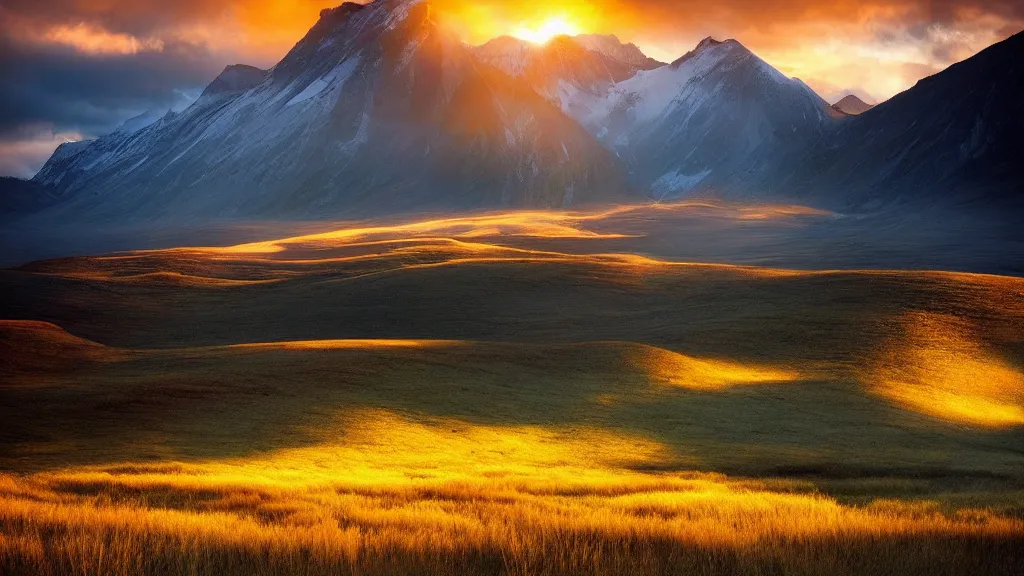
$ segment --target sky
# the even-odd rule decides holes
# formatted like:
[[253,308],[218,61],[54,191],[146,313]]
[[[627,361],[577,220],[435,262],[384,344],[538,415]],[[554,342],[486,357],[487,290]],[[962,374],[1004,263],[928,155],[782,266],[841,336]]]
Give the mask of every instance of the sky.
[[[321,9],[339,4],[335,0],[0,0],[0,175],[32,176],[59,143],[103,135],[131,117],[149,110],[182,109],[227,65],[240,62],[267,68],[277,62],[316,20]],[[668,62],[689,51],[702,37],[735,38],[789,76],[801,78],[830,102],[852,92],[871,103],[884,100],[937,72],[1024,28],[1024,0],[577,0],[432,0],[437,18],[467,42],[478,44],[496,36],[540,29],[553,20],[565,22],[578,32],[615,34],[640,46],[648,55]]]

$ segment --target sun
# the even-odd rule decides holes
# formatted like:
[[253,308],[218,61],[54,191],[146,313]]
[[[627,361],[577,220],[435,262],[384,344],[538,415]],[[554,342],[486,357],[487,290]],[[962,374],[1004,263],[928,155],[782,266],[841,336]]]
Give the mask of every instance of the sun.
[[522,26],[516,29],[511,35],[524,40],[538,44],[544,44],[554,37],[562,35],[574,36],[580,34],[580,29],[578,25],[564,16],[554,16],[542,21],[538,27],[528,27]]

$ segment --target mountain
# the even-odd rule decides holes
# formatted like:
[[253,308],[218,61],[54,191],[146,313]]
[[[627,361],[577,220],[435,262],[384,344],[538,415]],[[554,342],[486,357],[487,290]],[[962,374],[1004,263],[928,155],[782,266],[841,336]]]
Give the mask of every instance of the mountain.
[[736,41],[706,39],[672,64],[662,65],[612,36],[559,37],[541,46],[503,36],[476,48],[465,45],[434,23],[430,0],[382,0],[366,5],[348,3],[322,12],[320,20],[280,63],[268,70],[238,65],[228,67],[187,110],[155,117],[151,113],[98,140],[61,145],[33,181],[60,202],[46,213],[65,219],[317,218],[356,217],[416,211],[511,207],[558,207],[622,199],[629,190],[658,200],[698,195],[762,201],[783,200],[836,209],[870,209],[902,203],[1000,205],[1003,200],[1020,201],[1024,170],[1017,157],[1024,144],[1024,34],[1015,35],[864,113],[854,116],[830,106],[801,81],[786,77]]
[[638,71],[656,68],[664,64],[645,57],[634,44],[623,45],[615,36],[558,36],[543,44],[537,44],[504,35],[473,49],[480,61],[495,67],[516,79],[520,79],[533,90],[561,108],[568,115],[576,117],[586,113],[585,104],[603,95],[614,85],[635,75]]
[[1024,31],[994,45],[940,73],[919,81],[914,87],[858,116],[846,117],[831,123],[823,139],[810,143],[799,156],[776,157],[777,163],[787,164],[791,175],[777,184],[777,188],[792,191],[817,203],[838,206],[878,206],[910,202],[920,205],[967,203],[1000,211],[1007,203],[1019,206],[1024,200],[1024,167],[1019,158],[1024,147]]
[[837,102],[832,105],[832,108],[847,115],[859,115],[874,107],[874,106],[866,103],[855,95],[849,94]]
[[154,123],[162,117],[167,112],[151,109],[137,116],[131,118],[122,123],[116,131],[117,132],[128,134],[134,133]]
[[616,197],[624,190],[622,175],[609,153],[551,103],[515,79],[490,66],[479,66],[470,48],[434,24],[429,1],[381,0],[368,5],[349,3],[322,12],[319,21],[279,64],[268,71],[242,66],[228,67],[190,107],[179,113],[170,112],[137,132],[118,131],[86,145],[62,146],[35,178],[36,183],[55,187],[66,200],[60,205],[65,214],[105,220],[129,218],[312,217],[384,214],[409,210],[497,207],[559,207]]
[[615,85],[605,96],[588,103],[589,112],[575,118],[627,164],[634,184],[660,199],[709,190],[728,190],[735,194],[755,193],[759,184],[774,167],[770,158],[781,150],[795,148],[819,137],[831,116],[828,105],[802,82],[787,78],[734,40],[721,42],[708,38],[687,54],[667,66],[641,72]]
[[230,65],[205,89],[200,98],[213,98],[225,94],[235,94],[249,90],[259,85],[266,77],[268,72],[256,67],[240,64]]
[[604,97],[587,104],[591,112],[576,119],[626,164],[633,185],[656,199],[701,195],[740,199],[792,201],[839,210],[873,209],[911,203],[920,208],[963,206],[1009,215],[1024,202],[1024,166],[1017,157],[1024,148],[1024,33],[1020,33],[921,82],[907,91],[859,115],[842,114],[831,107],[800,80],[787,78],[734,40],[720,42],[706,38],[695,49],[668,66],[642,72],[613,86]]
[[573,37],[574,40],[588,50],[598,52],[619,61],[630,65],[636,70],[648,70],[660,67],[666,64],[645,55],[634,43],[622,43],[616,36],[608,34],[581,34]]

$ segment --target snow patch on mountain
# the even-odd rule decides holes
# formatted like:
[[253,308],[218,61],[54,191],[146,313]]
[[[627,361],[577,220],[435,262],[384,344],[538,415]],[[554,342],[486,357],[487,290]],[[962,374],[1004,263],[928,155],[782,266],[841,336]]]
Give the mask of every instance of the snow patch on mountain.
[[387,2],[386,8],[391,8],[385,20],[385,28],[389,30],[393,30],[406,20],[412,8],[425,0],[383,0]]
[[651,186],[651,190],[655,198],[662,200],[672,197],[676,197],[695,188],[706,178],[711,174],[711,169],[706,169],[702,171],[694,174],[684,174],[677,170],[674,170],[662,175]]
[[161,119],[167,111],[162,110],[151,109],[137,116],[131,118],[122,123],[116,132],[124,134],[132,134],[151,125]]
[[513,78],[522,79],[536,92],[562,109],[563,113],[575,119],[589,114],[591,103],[603,97],[614,84],[631,77],[639,71],[658,67],[662,64],[647,57],[633,45],[624,45],[611,35],[599,36],[559,36],[541,46],[508,36],[499,37],[473,49],[478,60],[501,70]]
[[362,146],[368,142],[371,123],[371,118],[368,113],[364,112],[360,115],[360,121],[356,132],[350,140],[340,143],[338,147],[339,151],[343,154],[351,156]]
[[325,75],[315,80],[299,93],[289,100],[285,106],[291,106],[306,101],[319,95],[329,88],[333,90],[342,87],[355,70],[360,62],[360,56],[357,54],[347,59],[338,65]]
[[[600,125],[617,109],[624,110],[630,123],[647,123],[669,112],[675,107],[695,96],[698,83],[693,81],[700,79],[710,70],[720,64],[733,48],[729,43],[705,47],[694,57],[682,59],[674,64],[647,71],[640,71],[633,77],[615,85],[606,96],[590,105],[591,112],[588,116],[577,118],[585,125]],[[697,100],[705,100],[711,95],[703,94]]]
[[500,36],[474,48],[474,54],[480,60],[501,70],[512,77],[522,77],[535,51],[535,46],[523,40],[509,36]]
[[642,69],[654,69],[665,64],[649,57],[645,54],[634,43],[622,43],[616,35],[606,34],[581,34],[573,37],[574,40],[589,50],[595,51]]
[[54,152],[50,159],[52,162],[60,162],[79,154],[91,145],[96,140],[82,140],[80,141],[66,142],[59,145]]

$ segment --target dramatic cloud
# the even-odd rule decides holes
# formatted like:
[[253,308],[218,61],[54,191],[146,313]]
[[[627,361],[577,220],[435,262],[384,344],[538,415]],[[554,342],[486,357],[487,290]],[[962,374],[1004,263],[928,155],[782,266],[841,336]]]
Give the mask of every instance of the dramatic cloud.
[[163,41],[156,38],[146,38],[142,39],[126,34],[114,34],[84,23],[80,23],[74,26],[60,25],[49,29],[41,39],[43,43],[61,44],[74,48],[83,53],[96,55],[103,54],[135,54],[141,51],[162,51],[164,47]]
[[25,178],[33,175],[38,169],[42,160],[49,157],[57,146],[65,142],[81,140],[83,135],[76,132],[59,133],[45,127],[35,127],[27,126],[0,138],[0,175],[21,177]]
[[913,85],[918,79],[943,69],[1024,28],[1024,0],[861,0],[857,2],[820,0],[632,0],[601,0],[593,3],[568,0],[518,4],[504,0],[440,0],[451,9],[453,23],[469,41],[483,41],[497,33],[508,33],[523,23],[536,24],[554,13],[578,20],[586,30],[612,33],[636,43],[652,56],[669,62],[690,49],[703,37],[736,38],[785,73],[802,78],[829,100],[839,99],[847,90],[881,101]]
[[6,38],[0,40],[0,147],[4,157],[0,167],[0,175],[31,176],[60,142],[96,136],[111,131],[126,119],[151,109],[180,109],[195,97],[195,92],[220,71],[220,65],[211,61],[209,52],[195,45],[161,41],[159,45],[121,41],[98,45],[80,40],[32,44],[13,42]]
[[[0,6],[0,126],[0,174],[27,175],[39,167],[51,149],[66,138],[93,137],[112,130],[125,119],[150,109],[181,107],[227,64],[246,63],[264,67],[274,64],[316,20],[320,9],[338,4],[341,0],[179,0],[171,3],[152,0],[5,0]],[[542,26],[547,19],[562,17],[582,31],[616,34],[641,46],[650,55],[669,62],[690,49],[704,36],[736,38],[788,75],[800,77],[831,101],[851,91],[868,100],[883,100],[922,79],[1024,28],[1024,0],[784,0],[776,2],[765,0],[548,0],[433,0],[436,17],[470,43],[481,43],[494,36]]]

